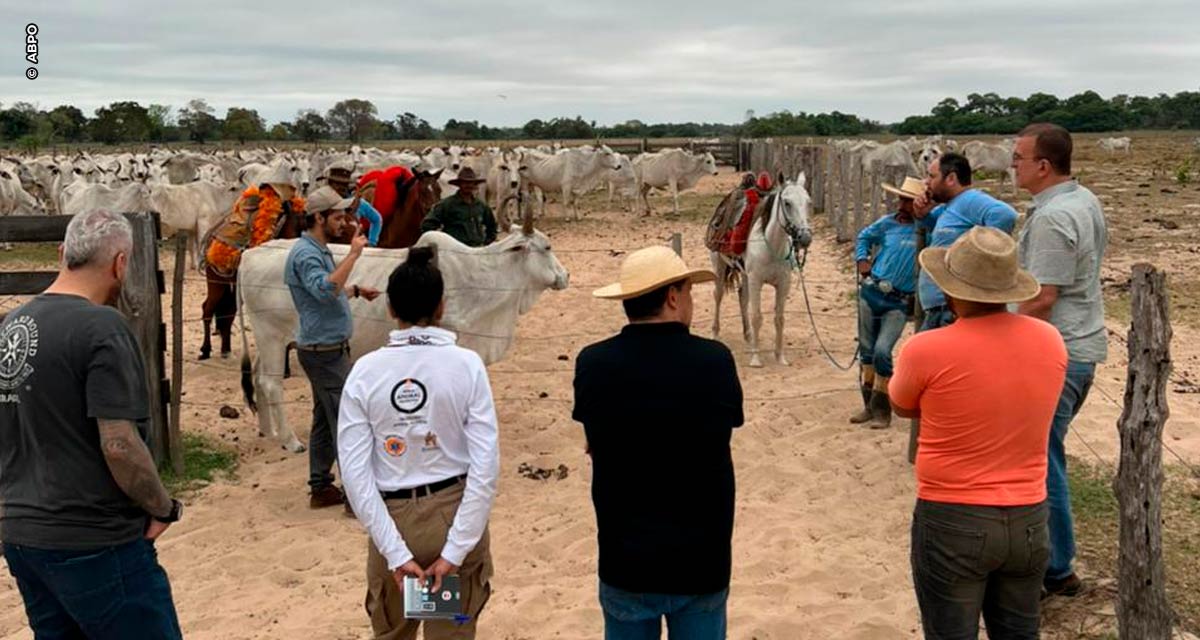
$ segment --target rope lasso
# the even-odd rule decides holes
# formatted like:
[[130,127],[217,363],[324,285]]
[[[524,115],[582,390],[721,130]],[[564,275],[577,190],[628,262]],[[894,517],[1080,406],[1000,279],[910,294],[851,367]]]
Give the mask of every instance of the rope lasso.
[[[802,257],[797,263],[797,270],[799,274],[799,281],[812,331],[822,353],[833,366],[841,371],[850,371],[858,360],[857,346],[851,360],[845,365],[840,364],[826,346],[817,327],[808,294],[805,280],[803,267],[807,262],[808,248],[804,247],[802,251]],[[861,309],[856,300],[855,306],[857,314],[861,314]]]

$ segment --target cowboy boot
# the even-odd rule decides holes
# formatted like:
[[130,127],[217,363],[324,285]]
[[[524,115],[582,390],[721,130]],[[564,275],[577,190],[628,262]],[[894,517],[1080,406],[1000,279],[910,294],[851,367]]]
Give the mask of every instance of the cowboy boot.
[[850,417],[849,421],[853,424],[861,424],[870,421],[874,418],[874,412],[872,408],[871,401],[873,390],[873,386],[876,376],[873,365],[863,365],[860,386],[864,407],[862,411]]
[[871,429],[882,429],[889,428],[892,416],[892,412],[887,387],[890,376],[876,376],[870,402],[870,408],[874,418],[869,425]]

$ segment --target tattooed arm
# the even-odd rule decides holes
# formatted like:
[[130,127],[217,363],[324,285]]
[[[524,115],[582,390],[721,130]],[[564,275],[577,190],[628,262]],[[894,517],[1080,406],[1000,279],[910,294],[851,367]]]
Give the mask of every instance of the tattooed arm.
[[98,420],[101,446],[107,465],[114,479],[123,492],[151,516],[166,517],[172,512],[172,502],[161,480],[149,450],[139,436],[133,422],[126,420]]

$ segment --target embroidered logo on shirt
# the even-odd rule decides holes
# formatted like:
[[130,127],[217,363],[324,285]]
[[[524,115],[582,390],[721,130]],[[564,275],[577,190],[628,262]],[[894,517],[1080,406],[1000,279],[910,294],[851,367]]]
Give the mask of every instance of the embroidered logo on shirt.
[[0,390],[15,390],[34,372],[34,368],[29,364],[29,360],[37,355],[39,339],[38,327],[32,317],[22,316],[9,323],[0,334]]
[[427,394],[426,387],[416,379],[409,378],[401,381],[394,386],[391,393],[391,401],[394,408],[401,413],[408,414],[415,413],[424,407],[427,401]]
[[390,455],[396,457],[402,456],[407,450],[407,445],[405,439],[399,436],[390,436],[385,439],[384,446],[386,452]]

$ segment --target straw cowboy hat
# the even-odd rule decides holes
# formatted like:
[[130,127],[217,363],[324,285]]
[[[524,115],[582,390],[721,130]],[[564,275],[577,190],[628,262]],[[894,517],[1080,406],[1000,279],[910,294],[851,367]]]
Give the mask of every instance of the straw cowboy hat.
[[485,178],[478,178],[472,168],[468,167],[462,169],[455,178],[448,181],[450,185],[460,186],[464,183],[472,183],[476,184],[487,181]]
[[925,194],[926,188],[924,182],[917,178],[910,177],[906,177],[900,188],[887,184],[880,185],[882,189],[899,197],[909,199],[915,199]]
[[1030,273],[1019,268],[1016,242],[1007,234],[994,228],[978,226],[972,228],[949,247],[936,247],[923,250],[919,257],[920,265],[946,295],[957,299],[985,303],[1012,303],[1028,301],[1040,295],[1040,285]]
[[622,300],[633,298],[670,284],[689,279],[694,284],[714,281],[717,277],[712,271],[705,269],[689,269],[683,260],[671,248],[664,246],[653,246],[635,251],[626,258],[621,266],[619,282],[595,290],[592,295],[598,298]]
[[323,186],[309,195],[306,201],[306,209],[309,214],[323,213],[330,211],[348,210],[353,202],[353,198],[344,198],[332,188],[328,186]]

